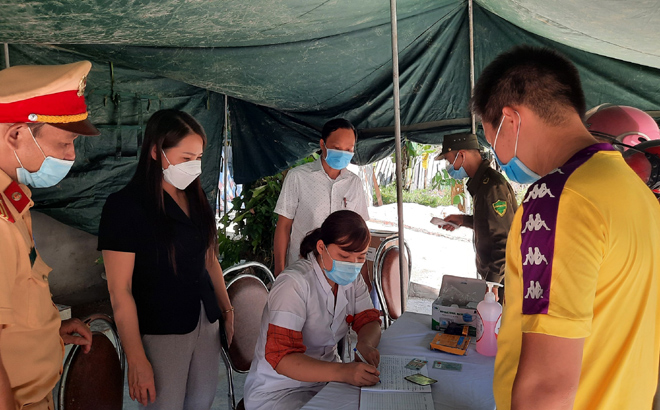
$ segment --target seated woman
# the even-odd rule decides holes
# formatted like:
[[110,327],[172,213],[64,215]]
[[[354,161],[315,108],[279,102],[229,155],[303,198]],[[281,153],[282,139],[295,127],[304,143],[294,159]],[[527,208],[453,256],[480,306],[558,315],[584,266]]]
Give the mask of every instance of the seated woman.
[[[370,241],[370,233],[362,217],[353,211],[343,210],[330,214],[320,228],[309,233],[301,243],[300,254],[307,257],[293,263],[279,275],[271,291],[262,318],[261,330],[250,371],[244,389],[245,405],[248,410],[271,409],[293,410],[300,408],[316,394],[327,382],[337,381],[359,386],[375,385],[379,380],[377,367],[381,358],[377,349],[381,334],[379,312],[373,308],[366,285],[360,274]],[[357,348],[368,363],[342,363],[337,352],[337,342],[347,335],[350,324],[358,336]]]

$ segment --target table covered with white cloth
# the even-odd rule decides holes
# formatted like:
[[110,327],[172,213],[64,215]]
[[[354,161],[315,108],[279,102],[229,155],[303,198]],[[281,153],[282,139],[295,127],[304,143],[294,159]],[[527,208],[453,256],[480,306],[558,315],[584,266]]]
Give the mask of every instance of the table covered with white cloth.
[[[393,325],[384,332],[378,349],[381,355],[395,355],[421,357],[426,357],[429,376],[439,381],[432,385],[432,393],[435,409],[450,410],[491,410],[495,409],[492,387],[494,368],[494,357],[485,357],[476,352],[474,343],[471,344],[466,356],[458,356],[429,349],[430,342],[438,332],[431,330],[431,316],[406,311]],[[360,388],[348,384],[332,382],[327,385],[309,402],[305,405],[304,410],[359,410]],[[432,364],[435,360],[462,363],[462,372],[434,369]]]

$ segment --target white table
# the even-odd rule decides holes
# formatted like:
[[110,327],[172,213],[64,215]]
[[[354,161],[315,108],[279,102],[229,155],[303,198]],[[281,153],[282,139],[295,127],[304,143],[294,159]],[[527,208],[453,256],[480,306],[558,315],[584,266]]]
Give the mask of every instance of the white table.
[[[430,328],[431,316],[417,313],[406,312],[393,325],[384,332],[378,349],[382,355],[398,355],[426,357],[429,376],[439,381],[432,385],[432,393],[435,409],[450,410],[494,410],[495,406],[492,389],[494,366],[494,357],[486,357],[476,353],[474,343],[470,346],[467,356],[458,356],[431,350],[430,343],[436,333]],[[304,410],[358,410],[359,406],[360,388],[342,383],[330,383],[305,405]],[[432,365],[434,360],[458,362],[464,364],[461,372],[433,369]]]

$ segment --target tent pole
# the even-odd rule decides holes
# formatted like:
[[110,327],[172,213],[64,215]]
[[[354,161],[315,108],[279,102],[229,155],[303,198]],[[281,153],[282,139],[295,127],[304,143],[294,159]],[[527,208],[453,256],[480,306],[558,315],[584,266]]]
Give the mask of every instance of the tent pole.
[[228,214],[227,201],[227,194],[228,172],[228,98],[225,94],[224,105],[224,112],[225,116],[224,127],[224,133],[223,156],[223,188],[224,194],[223,198],[224,202],[224,214]]
[[399,262],[401,297],[401,313],[405,312],[407,297],[407,279],[411,273],[407,271],[407,266],[406,262],[407,254],[405,250],[402,192],[402,185],[401,142],[400,106],[399,83],[398,42],[396,0],[390,0],[391,16],[392,56],[393,72],[393,90],[394,112],[394,122],[395,150],[397,201],[398,225],[399,249]]
[[[475,83],[475,74],[474,51],[474,37],[473,14],[473,0],[468,0],[469,24],[469,42],[470,64],[470,94],[472,97]],[[476,121],[475,114],[471,111],[471,133],[476,135]]]
[[9,52],[9,48],[8,43],[4,43],[4,50],[5,64],[5,68],[9,68],[10,66]]

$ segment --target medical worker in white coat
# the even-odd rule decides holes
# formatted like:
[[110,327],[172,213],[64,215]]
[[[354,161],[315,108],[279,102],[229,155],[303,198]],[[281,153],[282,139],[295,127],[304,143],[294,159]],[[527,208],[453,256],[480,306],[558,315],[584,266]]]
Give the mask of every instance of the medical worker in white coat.
[[[329,381],[343,382],[358,386],[375,385],[379,380],[378,366],[380,355],[377,349],[381,333],[379,312],[374,309],[360,271],[365,259],[370,240],[370,233],[362,217],[353,211],[343,210],[330,214],[319,228],[309,233],[302,242],[300,252],[306,259],[300,259],[289,266],[279,275],[270,293],[262,318],[261,331],[255,350],[255,355],[244,388],[245,406],[247,410],[293,410],[301,408]],[[337,352],[337,342],[347,334],[350,325],[357,334],[358,340],[356,347],[368,363],[342,363]]]

